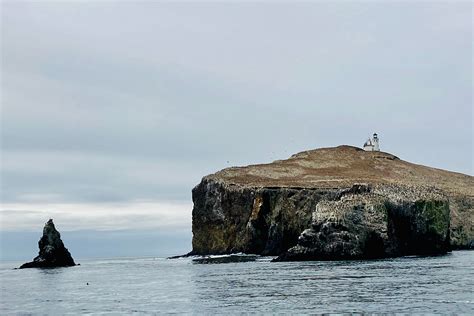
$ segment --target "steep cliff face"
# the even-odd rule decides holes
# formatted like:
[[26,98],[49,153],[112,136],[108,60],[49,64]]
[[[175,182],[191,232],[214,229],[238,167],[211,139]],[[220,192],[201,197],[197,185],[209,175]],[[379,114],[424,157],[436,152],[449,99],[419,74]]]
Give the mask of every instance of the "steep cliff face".
[[226,169],[204,178],[193,190],[193,254],[219,254],[239,252],[273,255],[280,255],[281,260],[379,257],[421,253],[441,253],[447,251],[450,243],[455,248],[473,247],[473,177],[417,165],[403,161],[392,155],[381,152],[366,152],[354,147],[341,146],[304,152],[293,156],[289,159],[268,164]]
[[449,251],[449,232],[450,224],[449,203],[447,199],[431,192],[417,192],[416,199],[407,196],[404,188],[396,188],[398,199],[391,199],[387,193],[387,189],[394,190],[394,188],[373,189],[366,185],[366,191],[361,194],[350,193],[337,200],[319,202],[313,213],[313,218],[311,228],[305,230],[300,236],[296,245],[280,256],[276,260],[307,260],[316,259],[321,260],[344,259],[375,258],[390,257],[414,254],[439,254]]
[[75,263],[70,253],[63,243],[60,237],[60,233],[56,229],[52,219],[48,219],[50,220],[45,224],[42,236],[38,243],[39,249],[39,255],[31,262],[26,263],[19,267],[20,269],[27,268],[47,268],[60,267],[75,266]]
[[205,178],[193,191],[194,208],[193,213],[193,254],[221,254],[239,252],[273,255],[281,253],[296,243],[301,232],[311,224],[312,211],[319,201],[334,193],[330,191],[306,189],[282,188],[247,188],[215,181]]
[[456,194],[454,195],[450,195],[449,199],[450,205],[451,225],[450,236],[452,249],[474,249],[474,198],[471,196],[465,196]]

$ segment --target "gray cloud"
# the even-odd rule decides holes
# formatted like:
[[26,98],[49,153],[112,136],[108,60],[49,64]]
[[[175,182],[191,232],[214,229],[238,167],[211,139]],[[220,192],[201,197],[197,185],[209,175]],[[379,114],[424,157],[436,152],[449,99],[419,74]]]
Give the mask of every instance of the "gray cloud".
[[143,201],[104,203],[59,203],[55,201],[42,201],[34,200],[35,210],[29,210],[30,204],[3,204],[0,213],[0,217],[2,225],[2,230],[11,232],[16,230],[27,231],[41,231],[42,224],[52,217],[56,224],[60,226],[62,231],[91,230],[102,231],[125,230],[155,229],[160,231],[181,230],[188,229],[191,225],[191,212],[192,206],[190,202],[170,201]]
[[471,3],[407,3],[338,2],[334,3],[219,3],[99,2],[2,2],[2,202],[19,203],[28,210],[40,210],[44,200],[57,203],[131,203],[142,200],[162,201],[173,200],[191,201],[191,188],[206,174],[227,166],[264,162],[285,158],[296,152],[312,148],[345,144],[360,145],[372,131],[380,132],[383,150],[391,152],[403,159],[436,167],[472,174],[472,54]]

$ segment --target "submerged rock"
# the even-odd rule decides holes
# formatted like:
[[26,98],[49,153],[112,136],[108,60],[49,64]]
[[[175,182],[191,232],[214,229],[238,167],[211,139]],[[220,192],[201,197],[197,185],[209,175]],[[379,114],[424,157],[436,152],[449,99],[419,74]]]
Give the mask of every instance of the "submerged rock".
[[70,253],[63,243],[60,237],[60,233],[56,230],[52,219],[49,219],[43,230],[43,235],[38,243],[39,247],[39,255],[31,262],[26,263],[19,267],[21,268],[44,268],[61,267],[74,266],[76,265]]
[[335,148],[325,148],[299,153],[286,160],[282,160],[267,164],[228,168],[203,178],[200,184],[193,189],[193,249],[190,254],[202,255],[213,254],[247,253],[280,256],[280,260],[320,260],[354,258],[374,258],[412,254],[440,254],[455,248],[470,248],[474,243],[473,223],[474,207],[474,177],[409,163],[385,152],[367,152],[352,146],[340,146]]

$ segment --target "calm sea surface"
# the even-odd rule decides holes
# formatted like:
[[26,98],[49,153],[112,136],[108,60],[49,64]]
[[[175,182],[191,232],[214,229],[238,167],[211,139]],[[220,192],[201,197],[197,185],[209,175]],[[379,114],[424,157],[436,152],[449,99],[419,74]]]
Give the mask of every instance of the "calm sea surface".
[[417,312],[474,314],[474,251],[457,251],[449,255],[436,257],[407,257],[387,260],[365,261],[271,263],[269,258],[237,257],[205,260],[149,258],[135,258],[80,261],[80,266],[70,268],[13,270],[19,263],[6,262],[1,264],[0,273],[1,289],[0,314],[76,314],[81,313],[128,314],[181,313],[216,314],[249,312],[268,313],[381,312],[393,312],[412,313]]

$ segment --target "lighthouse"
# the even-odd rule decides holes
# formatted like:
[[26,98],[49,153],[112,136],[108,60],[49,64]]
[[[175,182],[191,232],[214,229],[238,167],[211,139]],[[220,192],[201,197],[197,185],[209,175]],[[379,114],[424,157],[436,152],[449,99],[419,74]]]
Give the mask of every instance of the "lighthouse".
[[373,136],[372,140],[374,148],[373,147],[373,151],[380,151],[379,145],[379,141],[377,133],[374,133]]
[[366,151],[380,151],[379,144],[379,139],[377,133],[374,133],[372,138],[370,138],[364,143],[363,148]]

